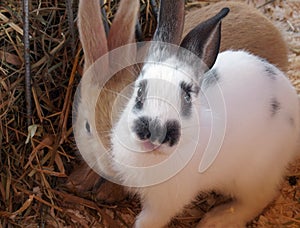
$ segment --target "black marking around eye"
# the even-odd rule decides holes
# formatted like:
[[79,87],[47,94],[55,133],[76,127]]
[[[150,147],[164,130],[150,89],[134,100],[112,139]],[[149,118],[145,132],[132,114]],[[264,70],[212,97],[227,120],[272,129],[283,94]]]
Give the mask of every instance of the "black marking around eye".
[[136,96],[134,110],[140,110],[144,107],[143,106],[146,96],[146,90],[147,84],[147,80],[141,80],[138,86],[138,89],[136,94],[134,95]]
[[204,75],[200,82],[204,89],[206,89],[213,86],[219,82],[220,81],[220,77],[217,71],[217,69],[212,69],[208,71],[204,74]]
[[192,83],[187,83],[183,81],[180,83],[180,85],[181,89],[185,92],[187,93],[191,93],[193,91],[192,88],[193,87]]
[[280,110],[281,106],[280,102],[275,98],[272,98],[271,101],[271,116],[275,116],[278,112]]

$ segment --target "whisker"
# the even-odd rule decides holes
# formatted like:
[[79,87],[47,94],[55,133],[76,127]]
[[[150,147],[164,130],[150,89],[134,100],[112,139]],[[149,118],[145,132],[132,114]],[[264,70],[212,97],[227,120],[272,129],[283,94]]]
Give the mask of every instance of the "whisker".
[[[127,60],[129,59],[123,59],[126,61],[129,66],[125,68],[123,68],[123,71],[125,69],[129,72],[132,73],[136,73],[133,75],[136,75],[140,72],[138,72],[136,68],[135,70],[136,66],[135,68],[136,65],[129,65],[130,63],[132,62]],[[117,65],[122,66],[124,65],[120,63],[120,64]]]
[[130,100],[130,97],[127,96],[123,94],[118,92],[104,87],[103,90],[111,92],[117,95],[118,96],[120,96],[128,100]]
[[193,125],[182,127],[180,128],[184,130],[186,129],[198,127],[201,125],[199,124],[195,124]]
[[196,143],[198,144],[199,141],[198,140],[194,140],[190,138],[185,140],[187,141],[185,142],[191,143],[189,142]]
[[97,133],[102,134],[100,133],[108,134],[106,133],[111,133],[111,130],[107,130],[109,131],[102,131],[98,132],[97,130]]

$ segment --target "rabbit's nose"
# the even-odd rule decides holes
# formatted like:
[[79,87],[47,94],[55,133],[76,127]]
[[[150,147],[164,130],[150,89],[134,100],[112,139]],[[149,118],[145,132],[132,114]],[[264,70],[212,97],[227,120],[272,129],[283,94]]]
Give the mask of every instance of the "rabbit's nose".
[[170,147],[171,146],[175,145],[178,141],[180,136],[180,125],[177,120],[172,120],[168,121],[164,124],[161,124],[159,120],[157,118],[153,119],[144,116],[139,118],[134,122],[133,129],[136,134],[140,140],[149,140],[152,144],[157,145],[168,143]]

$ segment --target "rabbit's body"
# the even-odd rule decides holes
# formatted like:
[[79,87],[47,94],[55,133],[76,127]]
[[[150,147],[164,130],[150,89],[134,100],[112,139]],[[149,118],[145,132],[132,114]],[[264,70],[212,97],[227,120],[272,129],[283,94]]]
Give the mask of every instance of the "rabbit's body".
[[[136,227],[160,227],[164,225],[187,204],[191,202],[201,191],[215,190],[232,197],[234,201],[230,204],[224,205],[228,210],[220,210],[220,214],[215,211],[209,213],[202,223],[206,225],[217,225],[222,227],[241,226],[253,218],[273,199],[283,175],[286,166],[295,155],[296,148],[299,135],[299,104],[297,94],[284,74],[268,62],[242,51],[229,51],[220,53],[213,68],[205,74],[202,83],[199,98],[193,102],[194,108],[198,109],[198,115],[190,117],[189,122],[183,119],[181,123],[182,134],[175,153],[187,153],[187,143],[191,142],[191,138],[198,140],[195,128],[199,128],[199,141],[192,158],[178,173],[168,179],[159,179],[163,174],[163,169],[137,170],[120,166],[118,162],[135,167],[149,167],[164,161],[171,155],[167,147],[161,147],[151,152],[141,153],[136,152],[145,149],[142,142],[133,137],[127,136],[132,134],[131,109],[134,105],[134,100],[130,101],[114,131],[113,146],[113,154],[116,161],[115,166],[125,185],[132,186],[142,185],[147,187],[133,188],[141,197],[143,209],[136,222]],[[226,129],[223,142],[217,157],[210,167],[203,174],[198,171],[205,150],[210,138],[213,121],[211,108],[208,102],[213,102],[214,98],[219,96],[220,90],[225,103],[225,117],[219,113],[213,114],[218,118],[226,118]],[[154,104],[149,102],[150,108],[144,111],[139,115],[147,115],[151,118],[158,118],[163,122],[169,118],[173,119],[166,110],[161,111],[163,105],[159,103]],[[178,86],[180,80],[190,81],[179,76],[172,75],[173,79],[168,79],[163,69],[163,77],[158,76],[157,80],[171,80],[173,84]],[[149,66],[144,68],[146,72],[141,80],[153,80],[155,77]],[[175,106],[179,103],[180,91],[175,92],[172,102]],[[147,186],[148,181],[159,174],[157,185]],[[165,93],[157,89],[156,96],[167,93],[172,93],[165,84]],[[123,135],[127,137],[126,145],[120,144]],[[175,62],[176,72],[181,70]],[[177,74],[173,72],[171,68],[169,74]],[[150,86],[147,92],[152,94]],[[166,65],[162,63],[161,69]],[[212,71],[217,72],[211,76]],[[168,102],[170,98],[166,98],[162,95]],[[212,82],[211,77],[216,77]]]

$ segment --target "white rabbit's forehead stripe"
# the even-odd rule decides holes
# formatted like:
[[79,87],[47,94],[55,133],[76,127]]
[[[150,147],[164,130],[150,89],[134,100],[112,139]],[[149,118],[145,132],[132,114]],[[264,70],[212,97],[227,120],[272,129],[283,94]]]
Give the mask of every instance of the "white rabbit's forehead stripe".
[[180,81],[184,80],[190,82],[195,81],[195,76],[193,71],[187,67],[183,65],[179,65],[181,64],[175,59],[169,59],[168,61],[155,63],[151,63],[145,64],[145,65],[142,70],[140,76],[141,79],[159,79],[173,83],[179,84]]

